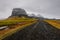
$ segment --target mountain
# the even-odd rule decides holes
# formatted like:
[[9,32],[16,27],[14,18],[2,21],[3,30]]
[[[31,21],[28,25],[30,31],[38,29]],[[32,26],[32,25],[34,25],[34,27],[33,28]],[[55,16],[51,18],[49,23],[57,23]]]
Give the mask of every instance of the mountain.
[[13,9],[12,13],[10,17],[14,16],[18,16],[19,17],[23,16],[27,17],[28,16],[25,10],[20,8],[13,8]]

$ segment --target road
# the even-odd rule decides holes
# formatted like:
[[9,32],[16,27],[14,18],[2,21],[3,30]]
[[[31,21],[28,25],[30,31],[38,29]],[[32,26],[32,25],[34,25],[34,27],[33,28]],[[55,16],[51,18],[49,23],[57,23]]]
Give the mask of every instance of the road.
[[43,21],[38,21],[38,22],[28,27],[24,28],[24,29],[19,31],[14,34],[3,39],[4,40],[60,40],[60,30],[59,30],[55,28],[51,25]]

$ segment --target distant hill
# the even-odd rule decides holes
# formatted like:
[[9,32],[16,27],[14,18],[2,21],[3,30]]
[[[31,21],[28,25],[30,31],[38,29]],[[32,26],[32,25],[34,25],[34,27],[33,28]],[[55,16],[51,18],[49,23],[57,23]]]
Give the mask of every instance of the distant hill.
[[14,16],[18,16],[19,17],[23,16],[27,17],[28,16],[25,10],[20,8],[13,8],[12,13],[10,17]]

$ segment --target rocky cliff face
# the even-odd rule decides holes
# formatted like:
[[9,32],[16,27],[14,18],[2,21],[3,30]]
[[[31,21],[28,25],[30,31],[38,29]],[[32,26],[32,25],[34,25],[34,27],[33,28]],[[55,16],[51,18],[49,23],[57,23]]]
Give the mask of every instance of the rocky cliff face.
[[25,10],[20,8],[13,8],[13,9],[11,17],[14,16],[19,16],[19,17],[23,16],[27,16],[27,14]]

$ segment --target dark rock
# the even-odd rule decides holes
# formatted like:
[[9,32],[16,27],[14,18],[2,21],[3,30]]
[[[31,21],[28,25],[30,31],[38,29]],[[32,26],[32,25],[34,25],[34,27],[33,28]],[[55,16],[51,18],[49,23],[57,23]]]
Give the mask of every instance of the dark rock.
[[21,17],[22,16],[26,16],[27,18],[27,14],[25,10],[20,8],[13,8],[12,15],[10,16],[17,16]]

